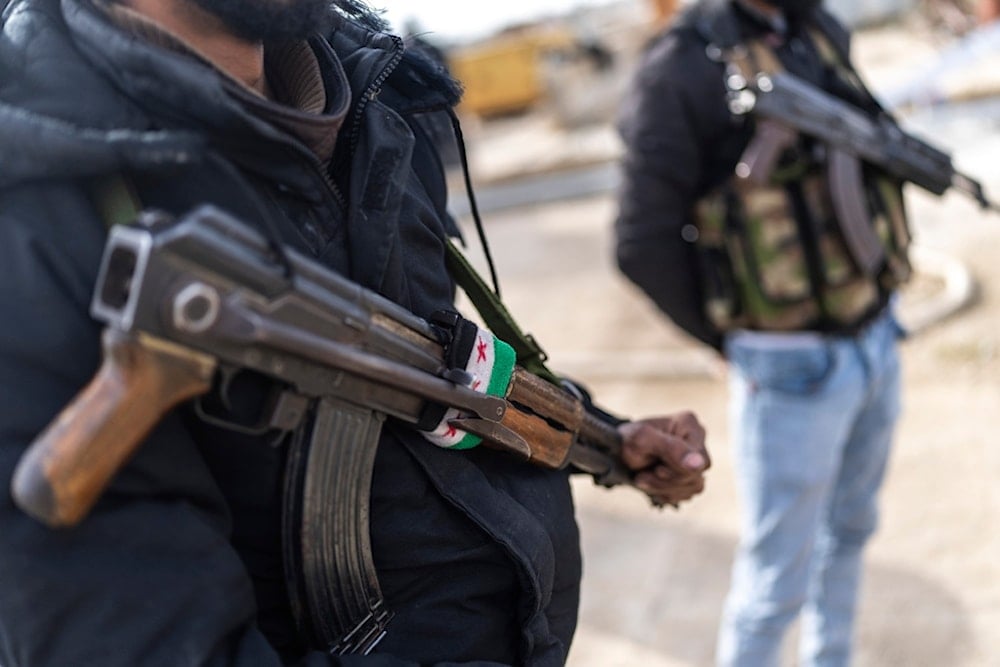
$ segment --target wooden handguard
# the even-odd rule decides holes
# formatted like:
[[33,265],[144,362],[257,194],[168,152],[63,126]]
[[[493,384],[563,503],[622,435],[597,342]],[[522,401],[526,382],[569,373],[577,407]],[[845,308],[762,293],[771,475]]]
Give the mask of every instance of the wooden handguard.
[[515,367],[507,392],[506,398],[513,403],[526,406],[536,413],[554,421],[570,430],[577,431],[585,413],[582,403],[571,396],[564,390],[520,367]]
[[[574,436],[572,432],[555,427],[542,418],[511,406],[505,413],[499,424],[519,435],[528,446],[527,451],[513,453],[526,455],[527,460],[534,464],[553,469],[561,469],[568,463]],[[488,446],[494,446],[486,439],[483,443]]]
[[[562,468],[569,460],[571,444],[580,440],[595,446],[605,454],[615,456],[619,454],[621,447],[621,437],[614,425],[606,424],[587,412],[582,403],[562,389],[520,367],[515,367],[506,396],[512,405],[505,414],[501,423],[520,435],[531,445],[530,459],[536,463],[554,468]],[[531,414],[520,411],[516,406],[524,406]]]
[[31,444],[15,470],[11,490],[14,500],[25,512],[52,527],[74,526],[87,514],[115,474],[165,414],[181,401],[208,392],[217,362],[212,357],[151,337],[129,335],[110,328],[103,333],[103,363],[98,373],[90,383]]

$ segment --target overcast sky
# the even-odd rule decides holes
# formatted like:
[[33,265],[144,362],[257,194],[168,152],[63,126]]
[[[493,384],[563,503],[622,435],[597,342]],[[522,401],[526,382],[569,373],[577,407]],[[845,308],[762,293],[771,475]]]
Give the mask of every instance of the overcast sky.
[[402,31],[404,23],[410,18],[416,19],[424,32],[433,38],[435,34],[448,41],[460,40],[481,36],[503,26],[539,16],[563,12],[577,6],[589,4],[606,4],[608,0],[475,0],[463,2],[459,0],[367,0],[372,7],[386,9],[385,16],[392,24],[395,31]]

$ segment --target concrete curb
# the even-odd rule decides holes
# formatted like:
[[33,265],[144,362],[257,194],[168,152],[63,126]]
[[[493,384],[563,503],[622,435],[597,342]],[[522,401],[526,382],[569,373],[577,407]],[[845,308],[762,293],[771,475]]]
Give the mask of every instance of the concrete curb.
[[966,266],[955,258],[935,249],[914,245],[910,251],[910,259],[915,273],[935,277],[943,283],[943,289],[931,299],[914,302],[900,308],[899,317],[904,328],[912,335],[916,335],[960,312],[973,303],[976,293],[976,281]]

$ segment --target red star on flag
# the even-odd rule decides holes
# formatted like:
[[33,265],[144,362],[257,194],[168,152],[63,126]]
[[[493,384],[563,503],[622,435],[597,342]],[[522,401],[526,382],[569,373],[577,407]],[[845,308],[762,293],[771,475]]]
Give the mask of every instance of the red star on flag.
[[478,353],[478,362],[486,361],[487,357],[486,354],[487,346],[485,341],[481,338],[479,338],[477,347]]
[[445,437],[449,438],[453,437],[457,434],[457,430],[453,425],[449,425],[447,432],[445,433]]

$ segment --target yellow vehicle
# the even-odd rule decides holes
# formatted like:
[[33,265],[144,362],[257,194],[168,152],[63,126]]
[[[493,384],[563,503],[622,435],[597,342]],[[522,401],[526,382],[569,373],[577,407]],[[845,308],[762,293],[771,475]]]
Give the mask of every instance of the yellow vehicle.
[[461,82],[465,89],[462,105],[463,110],[484,117],[522,112],[539,103],[545,97],[545,86],[542,74],[542,60],[546,53],[573,47],[573,38],[568,31],[560,29],[529,28],[523,30],[504,33],[487,41],[454,50],[449,55],[449,65],[454,76]]

